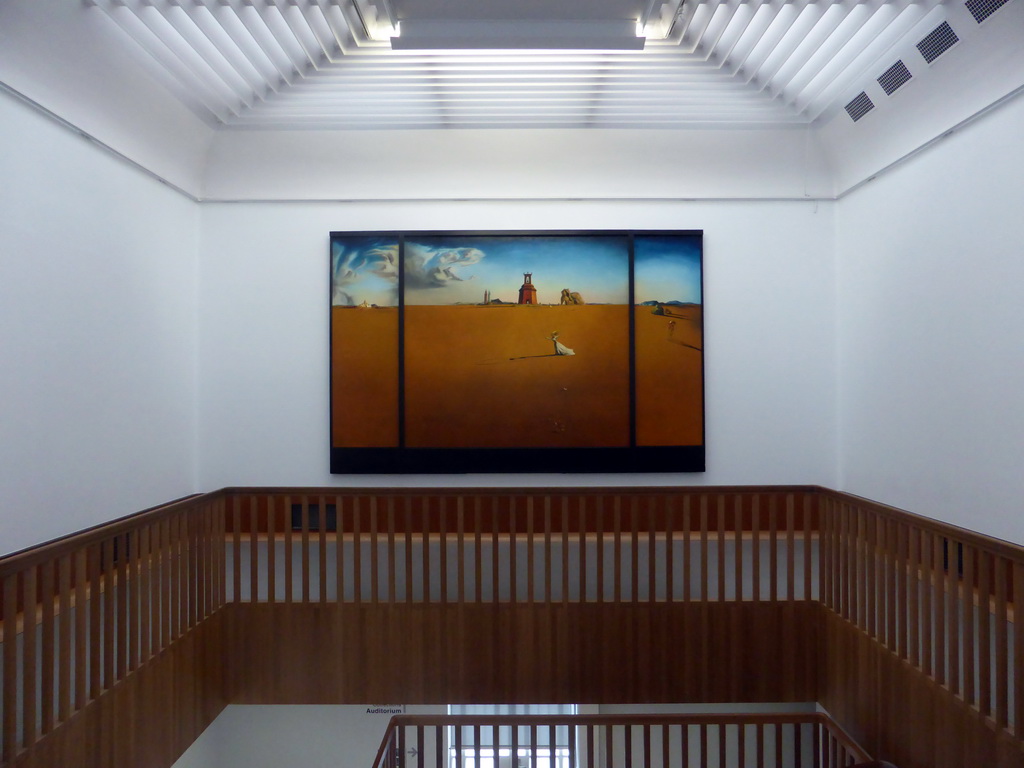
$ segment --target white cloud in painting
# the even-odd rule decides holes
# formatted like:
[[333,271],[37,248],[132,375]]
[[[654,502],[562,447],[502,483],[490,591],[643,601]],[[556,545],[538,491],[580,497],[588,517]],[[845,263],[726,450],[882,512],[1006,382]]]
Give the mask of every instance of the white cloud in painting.
[[336,306],[352,306],[364,303],[382,306],[397,306],[398,256],[398,243],[380,245],[346,246],[344,242],[334,242],[332,257],[333,276],[332,285],[332,304]]

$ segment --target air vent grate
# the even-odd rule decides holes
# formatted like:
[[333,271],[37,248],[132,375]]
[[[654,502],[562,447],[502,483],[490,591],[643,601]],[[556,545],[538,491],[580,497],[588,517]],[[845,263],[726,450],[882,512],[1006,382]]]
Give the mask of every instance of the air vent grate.
[[877,81],[887,95],[891,95],[903,85],[910,80],[913,76],[902,60],[899,60],[877,78]]
[[948,22],[944,22],[918,42],[916,46],[926,62],[930,64],[960,40]]
[[847,112],[855,123],[875,107],[870,98],[865,92],[862,92],[845,106]]
[[965,4],[977,23],[981,23],[1008,2],[1008,0],[966,0]]

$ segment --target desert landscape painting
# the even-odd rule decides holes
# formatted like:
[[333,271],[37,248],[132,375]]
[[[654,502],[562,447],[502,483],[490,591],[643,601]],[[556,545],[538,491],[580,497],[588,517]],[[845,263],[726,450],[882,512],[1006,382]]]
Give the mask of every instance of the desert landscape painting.
[[[541,449],[534,471],[559,471],[559,450],[606,450],[610,456],[624,457],[640,448],[657,451],[680,446],[699,447],[703,467],[703,319],[700,235],[613,233],[554,235],[413,234],[402,237],[336,233],[332,238],[331,377],[331,449],[393,449],[399,464],[404,452],[451,453],[463,460],[474,451]],[[643,465],[624,463],[622,471],[643,470]]]

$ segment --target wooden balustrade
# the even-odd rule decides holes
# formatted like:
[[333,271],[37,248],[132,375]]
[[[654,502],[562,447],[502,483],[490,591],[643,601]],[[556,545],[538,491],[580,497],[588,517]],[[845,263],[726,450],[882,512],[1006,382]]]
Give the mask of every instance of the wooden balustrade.
[[707,488],[619,489],[231,489],[177,502],[0,559],[0,766],[168,765],[228,702],[358,703],[373,700],[436,701],[820,701],[870,752],[907,768],[918,766],[1024,766],[1024,634],[1014,631],[1015,596],[1024,594],[1024,549],[842,493],[809,487]]
[[496,768],[528,764],[529,768],[690,768],[746,768],[750,766],[789,766],[793,768],[844,768],[869,759],[867,753],[827,715],[820,713],[769,714],[757,713],[638,715],[482,716],[396,716],[391,719],[372,768]]

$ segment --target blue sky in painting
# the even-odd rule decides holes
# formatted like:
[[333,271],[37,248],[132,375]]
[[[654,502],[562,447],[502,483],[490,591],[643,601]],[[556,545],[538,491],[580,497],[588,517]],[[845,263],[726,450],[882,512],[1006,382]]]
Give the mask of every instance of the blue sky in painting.
[[697,303],[702,303],[701,272],[701,238],[696,235],[637,235],[634,241],[634,299],[637,304],[647,301]]
[[356,306],[365,303],[381,306],[398,306],[398,245],[394,238],[388,239],[360,236],[333,239],[331,247],[332,265],[332,306]]
[[416,305],[442,305],[483,302],[484,291],[490,291],[491,298],[513,303],[517,301],[524,273],[532,273],[540,304],[558,304],[563,287],[580,293],[587,303],[628,303],[628,250],[626,237],[526,236],[491,237],[462,236],[407,238],[405,259],[406,303]]

